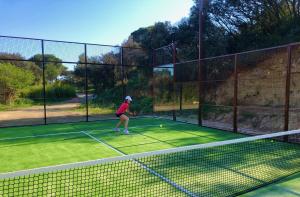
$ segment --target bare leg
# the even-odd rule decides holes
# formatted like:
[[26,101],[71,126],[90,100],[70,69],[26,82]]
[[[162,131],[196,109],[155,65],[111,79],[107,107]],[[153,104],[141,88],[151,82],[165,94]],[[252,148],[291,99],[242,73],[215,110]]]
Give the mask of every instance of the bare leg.
[[125,131],[124,129],[125,134],[126,134],[130,133],[128,132],[128,128],[129,118],[125,115],[124,114],[120,117],[124,122]]
[[124,125],[125,129],[128,129],[129,118],[126,116],[126,119]]
[[116,128],[119,128],[120,126],[123,122],[123,121],[120,117],[120,121],[117,123]]

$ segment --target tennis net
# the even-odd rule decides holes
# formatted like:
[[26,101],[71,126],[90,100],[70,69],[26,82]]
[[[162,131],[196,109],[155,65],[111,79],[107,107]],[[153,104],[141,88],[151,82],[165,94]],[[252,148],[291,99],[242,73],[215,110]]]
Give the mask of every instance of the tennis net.
[[[300,130],[296,130],[231,140],[176,148],[158,151],[143,153],[76,163],[0,174],[0,196],[115,196],[236,196],[285,178],[290,175],[300,172],[300,144],[292,139],[299,139]],[[295,143],[289,143],[282,141],[288,136]]]

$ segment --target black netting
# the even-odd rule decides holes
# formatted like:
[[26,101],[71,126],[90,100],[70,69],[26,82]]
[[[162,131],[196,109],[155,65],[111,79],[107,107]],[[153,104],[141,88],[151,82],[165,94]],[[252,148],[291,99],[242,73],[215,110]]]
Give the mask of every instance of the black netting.
[[258,132],[275,131],[284,129],[284,117],[285,93],[287,62],[287,50],[286,46],[281,48],[271,49],[251,52],[238,55],[238,98],[238,127],[240,131],[251,130]]
[[43,70],[39,63],[31,61],[26,61],[0,60],[0,127],[19,126],[25,125],[44,124],[44,96],[43,91]]
[[123,82],[122,73],[122,67],[117,65],[116,66],[112,65],[109,66],[105,65],[99,65],[87,64],[88,88],[88,106],[89,120],[96,120],[116,118],[115,113],[120,104],[123,102],[123,92],[125,88],[125,82]]
[[93,45],[89,44],[85,47],[87,48],[86,51],[87,61],[89,64],[108,65],[120,65],[121,63],[121,54],[120,56],[121,47],[108,46],[98,45]]
[[152,74],[153,76],[152,70],[153,72],[152,67],[130,66],[126,66],[125,69],[125,80],[126,94],[131,96],[133,100],[133,101],[130,105],[130,111],[134,113],[136,115],[152,115],[153,111],[153,100],[152,96],[153,92],[152,85]]
[[201,61],[201,71],[200,80],[202,88],[201,89],[202,94],[201,98],[201,102],[202,124],[206,126],[224,129],[229,130],[233,130],[233,106],[234,98],[235,62],[235,56],[226,56],[224,57],[209,58]]
[[[299,144],[294,144],[281,142],[282,137],[264,139],[240,141],[239,139],[234,142],[223,142],[223,145],[208,147],[202,147],[170,153],[153,154],[153,156],[132,156],[131,159],[117,160],[100,164],[96,164],[85,167],[72,168],[64,170],[58,168],[53,171],[42,173],[32,171],[29,175],[15,176],[12,178],[6,178],[2,174],[0,181],[0,195],[5,197],[12,196],[215,196],[235,196],[269,184],[296,173],[300,172],[300,148]],[[293,139],[293,134],[289,138]]]
[[174,57],[173,45],[169,45],[167,46],[162,47],[158,49],[155,49],[154,52],[154,66],[158,66],[163,65],[170,64],[174,63],[173,57]]
[[55,63],[64,62],[76,63],[77,62],[85,62],[83,57],[84,57],[85,50],[84,48],[84,44],[70,43],[63,42],[49,41],[44,41],[44,52],[46,56],[46,61]]
[[185,121],[193,123],[197,123],[198,121],[199,94],[199,83],[198,78],[199,72],[199,61],[192,61],[188,62],[180,63],[174,65],[175,93],[175,103],[176,117],[178,120]]
[[168,65],[164,66],[156,67],[153,70],[153,108],[155,113],[153,114],[165,116],[171,118],[174,114],[175,107],[174,76],[174,70],[173,65]]
[[289,118],[290,116],[289,127],[291,129],[295,129],[300,127],[300,101],[299,97],[300,89],[300,62],[300,44],[292,46],[291,49],[291,69],[290,88],[290,109]]
[[[47,123],[54,123],[75,122],[86,121],[86,111],[85,104],[86,106],[85,84],[85,70],[80,70],[80,68],[85,68],[84,64],[53,63],[45,62],[45,84],[46,106],[46,113]],[[52,75],[51,71],[55,69],[60,66],[63,70],[59,76]]]

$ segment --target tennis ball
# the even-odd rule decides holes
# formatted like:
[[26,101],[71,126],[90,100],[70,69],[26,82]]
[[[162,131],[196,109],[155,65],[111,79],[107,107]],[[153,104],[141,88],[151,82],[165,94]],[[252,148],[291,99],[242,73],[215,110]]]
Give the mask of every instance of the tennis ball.
[[164,127],[162,126],[164,125],[160,124],[160,128]]

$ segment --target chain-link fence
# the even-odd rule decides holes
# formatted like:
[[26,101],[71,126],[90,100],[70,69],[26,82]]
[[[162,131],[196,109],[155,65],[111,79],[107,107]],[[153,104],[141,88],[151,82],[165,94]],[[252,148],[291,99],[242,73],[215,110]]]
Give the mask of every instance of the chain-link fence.
[[274,131],[295,129],[299,128],[300,117],[299,113],[300,83],[296,80],[300,79],[299,73],[300,63],[300,44],[296,43],[282,46],[227,55],[202,59],[201,60],[183,61],[178,57],[177,51],[184,51],[178,48],[174,44],[155,50],[154,81],[154,113],[159,115],[162,111],[171,118],[194,123],[198,123],[203,126],[212,127],[255,135]]
[[152,70],[150,53],[141,48],[137,48],[70,42],[12,37],[0,36],[0,127],[43,124],[51,123],[72,122],[115,118],[115,111],[127,94],[129,94],[136,100],[132,105],[132,109],[139,114],[147,114],[152,113],[152,93],[151,88]]
[[101,120],[115,118],[115,111],[127,94],[132,96],[136,102],[132,102],[131,110],[137,114],[163,116],[171,119],[199,124],[203,126],[212,127],[254,134],[299,128],[300,116],[300,84],[299,80],[300,60],[300,44],[296,43],[284,46],[202,59],[186,61],[184,49],[177,48],[175,43],[150,51],[141,48],[104,45],[0,36],[0,127],[53,123]]

